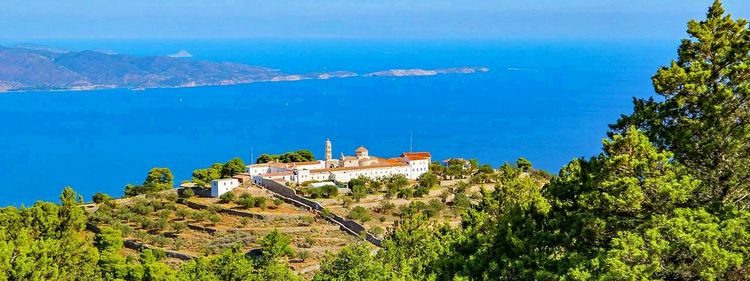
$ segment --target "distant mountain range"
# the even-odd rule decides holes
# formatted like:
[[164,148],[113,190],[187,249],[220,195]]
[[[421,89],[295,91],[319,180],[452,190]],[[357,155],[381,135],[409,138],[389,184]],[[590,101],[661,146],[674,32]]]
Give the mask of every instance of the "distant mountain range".
[[[0,47],[0,91],[59,90],[85,90],[109,88],[129,88],[133,89],[154,88],[191,87],[215,85],[228,85],[267,81],[291,81],[311,79],[324,79],[352,77],[361,75],[347,71],[299,74],[289,74],[268,68],[228,62],[215,62],[192,59],[190,54],[184,50],[170,56],[148,56],[142,57],[122,54],[106,51],[81,51],[77,52],[37,45],[23,45],[12,47]],[[490,71],[485,67],[462,67],[438,69],[394,69],[361,74],[366,77],[379,76],[419,76],[458,73],[464,74]]]

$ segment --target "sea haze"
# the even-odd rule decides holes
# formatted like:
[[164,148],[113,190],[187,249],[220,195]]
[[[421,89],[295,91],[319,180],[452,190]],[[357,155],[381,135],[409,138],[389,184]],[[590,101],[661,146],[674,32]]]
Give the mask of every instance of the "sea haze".
[[[351,154],[359,144],[368,147],[374,156],[394,156],[409,150],[411,134],[413,150],[430,151],[436,160],[451,157],[475,158],[495,166],[522,156],[553,173],[575,157],[590,156],[598,152],[608,124],[631,110],[632,96],[646,97],[654,94],[649,79],[659,66],[666,64],[673,58],[678,41],[666,42],[433,41],[301,40],[145,41],[48,41],[32,42],[73,50],[93,49],[136,55],[169,55],[185,49],[196,59],[245,63],[296,73],[344,70],[362,72],[399,68],[440,68],[470,66],[487,66],[492,70],[486,73],[408,77],[368,77],[174,89],[116,90],[5,93],[0,96],[0,178],[6,186],[0,192],[0,206],[30,204],[38,200],[56,200],[63,186],[71,185],[88,199],[97,190],[120,197],[124,184],[141,182],[150,167],[170,167],[176,175],[176,182],[189,179],[192,170],[239,156],[249,163],[252,152],[256,156],[263,152],[276,153],[308,147],[321,158],[325,138],[331,138],[335,155]],[[0,42],[6,45],[20,42]]]

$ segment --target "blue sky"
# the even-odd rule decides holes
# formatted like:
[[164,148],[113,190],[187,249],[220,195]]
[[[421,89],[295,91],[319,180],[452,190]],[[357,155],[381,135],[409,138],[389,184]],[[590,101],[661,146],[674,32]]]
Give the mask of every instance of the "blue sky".
[[[495,1],[481,0],[452,1],[448,0],[411,1],[399,0],[267,0],[263,1],[215,0],[0,0],[0,39],[76,38],[96,39],[111,38],[140,38],[147,39],[170,38],[242,38],[265,37],[298,38],[316,37],[329,38],[422,38],[591,39],[671,39],[683,37],[688,18],[703,18],[711,0],[578,0]],[[745,0],[727,0],[724,7],[736,17],[750,17],[750,7]]]

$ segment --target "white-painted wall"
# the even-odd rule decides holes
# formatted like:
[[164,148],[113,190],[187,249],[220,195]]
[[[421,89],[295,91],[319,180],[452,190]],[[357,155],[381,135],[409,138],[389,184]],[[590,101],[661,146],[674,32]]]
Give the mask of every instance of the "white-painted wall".
[[425,173],[429,171],[429,167],[430,161],[429,159],[419,159],[421,160],[417,160],[409,161],[410,170],[408,176],[407,174],[407,178],[414,180],[416,180],[420,176]]
[[289,171],[288,169],[280,167],[274,166],[269,166],[268,172],[270,173],[274,173],[285,172]]
[[331,171],[332,176],[332,180],[339,182],[347,182],[355,178],[362,176],[372,179],[378,179],[387,177],[398,174],[404,175],[405,177],[409,177],[410,173],[410,166],[395,166],[393,167],[376,167],[364,169],[349,170]]
[[246,167],[246,171],[250,176],[254,176],[262,174],[267,173],[269,172],[269,168],[268,165],[261,165],[263,166],[255,165],[247,165]]
[[221,179],[217,180],[213,180],[211,183],[211,197],[218,197],[227,192],[232,190],[240,185],[239,180],[237,179]]
[[323,161],[321,160],[314,164],[295,165],[294,168],[300,170],[306,170],[321,169],[325,168],[325,161]]

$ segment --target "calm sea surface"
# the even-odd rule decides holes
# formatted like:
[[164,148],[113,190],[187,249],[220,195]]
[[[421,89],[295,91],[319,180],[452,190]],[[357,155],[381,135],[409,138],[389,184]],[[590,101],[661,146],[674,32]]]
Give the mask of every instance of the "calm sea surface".
[[38,200],[55,200],[64,186],[71,185],[87,199],[99,190],[119,197],[125,184],[142,182],[150,167],[170,167],[178,181],[189,179],[192,170],[239,156],[247,161],[263,152],[276,153],[303,148],[311,149],[318,157],[322,156],[326,137],[333,141],[334,155],[351,154],[358,145],[365,145],[375,156],[395,156],[409,149],[411,133],[414,150],[430,151],[436,159],[455,157],[475,158],[496,166],[523,156],[536,165],[554,173],[572,158],[597,154],[609,123],[631,110],[631,98],[653,95],[650,77],[660,65],[667,64],[674,56],[677,42],[431,41],[304,40],[268,40],[178,41],[48,41],[36,42],[75,50],[94,49],[141,55],[165,55],[185,49],[199,59],[233,61],[276,68],[289,73],[342,70],[365,72],[394,68],[484,66],[491,68],[491,72],[471,75],[445,75],[428,77],[356,78],[177,89],[154,89],[142,91],[108,90],[81,92],[39,92],[0,94],[0,206],[30,204]]

